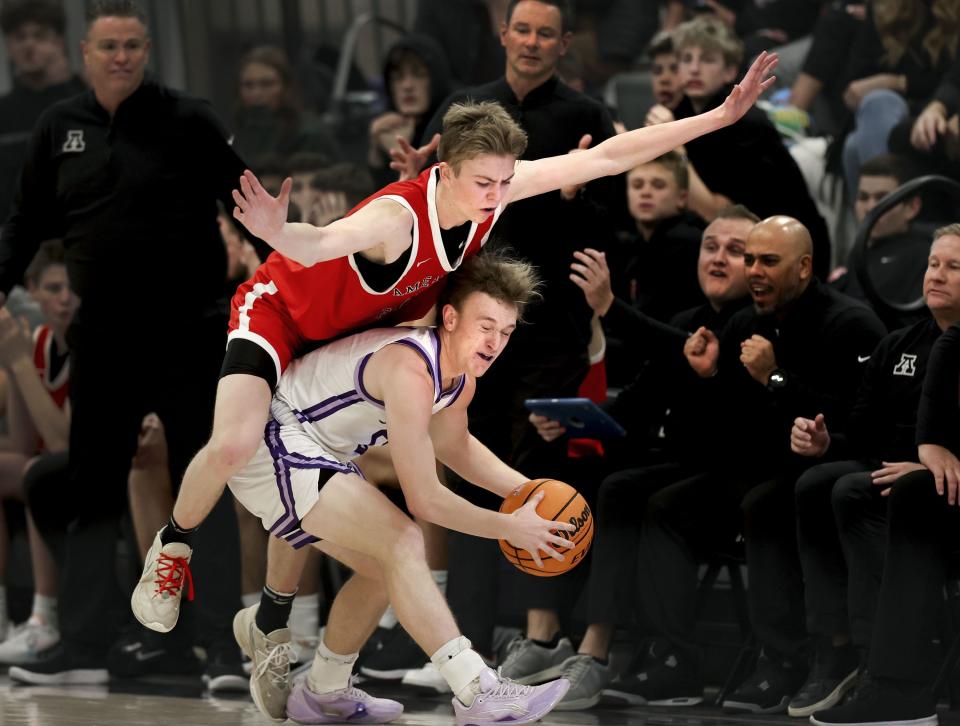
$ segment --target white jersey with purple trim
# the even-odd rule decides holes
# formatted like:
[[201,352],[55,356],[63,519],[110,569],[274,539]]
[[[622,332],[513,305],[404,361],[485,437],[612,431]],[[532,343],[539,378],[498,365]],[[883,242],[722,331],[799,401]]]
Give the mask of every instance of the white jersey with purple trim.
[[372,355],[387,345],[396,344],[408,346],[421,355],[434,380],[434,414],[452,404],[462,392],[465,380],[461,375],[450,389],[442,390],[439,366],[440,340],[436,328],[413,327],[377,329],[353,335],[326,345],[292,362],[280,379],[271,408],[272,415],[281,428],[298,427],[326,451],[345,464],[363,453],[369,448],[387,443],[387,435],[383,403],[370,395],[363,385],[363,371]]
[[265,529],[297,548],[316,542],[317,538],[302,530],[301,521],[317,502],[320,488],[335,473],[363,475],[352,460],[371,447],[388,443],[383,404],[368,393],[362,382],[364,368],[373,354],[390,344],[407,345],[422,357],[434,380],[433,413],[438,412],[458,399],[464,387],[465,377],[461,375],[449,390],[441,390],[439,371],[440,340],[435,328],[379,328],[328,344],[291,363],[281,377],[271,407],[272,418],[266,424],[264,438],[255,455],[228,483],[236,499],[249,511],[261,520]]

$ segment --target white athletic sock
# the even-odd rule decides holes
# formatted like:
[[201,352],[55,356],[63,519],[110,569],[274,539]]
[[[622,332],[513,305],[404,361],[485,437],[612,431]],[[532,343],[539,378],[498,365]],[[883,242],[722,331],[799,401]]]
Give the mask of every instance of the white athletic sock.
[[290,627],[293,640],[304,642],[316,643],[318,638],[319,624],[319,593],[307,595],[299,595],[293,600],[290,618]]
[[32,610],[29,621],[35,624],[42,625],[44,624],[54,628],[58,628],[57,598],[41,595],[35,593],[33,600]]
[[446,594],[446,588],[448,576],[448,570],[431,570],[431,575],[441,593],[445,596]]
[[242,594],[241,597],[242,604],[244,608],[248,608],[260,602],[261,595],[261,591],[257,591],[257,592]]
[[478,679],[481,672],[487,667],[480,655],[473,650],[471,642],[463,636],[458,636],[442,646],[431,656],[431,660],[456,696],[466,706],[470,706],[479,692]]
[[397,625],[398,619],[392,605],[389,605],[379,621],[378,626],[384,628],[391,629]]
[[359,653],[344,655],[337,654],[329,650],[322,639],[317,648],[308,677],[308,687],[315,693],[322,694],[347,688],[354,664],[358,657]]

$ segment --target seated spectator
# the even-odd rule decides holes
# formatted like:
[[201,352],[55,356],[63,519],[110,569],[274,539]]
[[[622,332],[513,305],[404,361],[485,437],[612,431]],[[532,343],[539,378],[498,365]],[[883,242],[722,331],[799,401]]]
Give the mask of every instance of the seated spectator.
[[897,153],[906,154],[926,173],[937,173],[947,175],[960,180],[960,93],[960,53],[958,53],[949,72],[944,76],[929,102],[918,115],[898,125],[891,133],[889,141],[891,149]]
[[431,37],[411,35],[399,40],[388,50],[383,71],[384,87],[387,93],[387,110],[373,119],[370,124],[367,160],[377,188],[395,180],[397,175],[390,167],[390,151],[398,146],[397,136],[415,144],[422,137],[427,125],[442,102],[452,90],[448,61],[441,47]]
[[[627,173],[627,206],[633,228],[619,233],[616,245],[610,251],[610,266],[613,271],[613,283],[617,297],[628,301],[645,314],[662,321],[703,302],[703,295],[694,275],[704,221],[686,209],[689,183],[687,163],[679,153],[672,151]],[[644,359],[643,340],[609,328],[609,364],[612,382],[617,386],[633,377],[629,372],[638,357]]]
[[852,3],[841,7],[827,6],[814,27],[811,44],[801,70],[790,89],[789,104],[797,109],[813,113],[811,134],[834,135],[840,132],[842,121],[847,116],[842,97],[844,70],[851,61],[850,56],[854,42],[865,17],[865,5]]
[[33,126],[43,111],[55,102],[74,96],[86,90],[85,84],[72,71],[67,53],[64,35],[66,23],[62,5],[52,0],[5,0],[0,11],[0,26],[13,77],[13,89],[0,99],[0,226],[8,217]]
[[[608,661],[614,627],[631,616],[637,597],[637,555],[641,518],[648,497],[659,488],[698,470],[699,444],[711,439],[695,396],[689,396],[691,373],[681,358],[685,333],[706,325],[719,328],[747,302],[747,286],[742,259],[746,238],[758,219],[744,208],[729,208],[705,229],[696,270],[707,303],[675,315],[656,343],[657,350],[648,363],[637,367],[636,379],[605,407],[628,432],[627,452],[615,457],[617,471],[602,481],[596,513],[596,535],[588,587],[587,631],[576,654],[569,640],[557,630],[547,642],[524,637],[512,642],[502,670],[512,677],[539,680],[547,670],[559,669],[572,685],[561,707],[580,710],[594,706],[613,677]],[[597,314],[608,315],[624,302],[614,297],[604,256],[591,250],[579,254],[573,270],[588,302]],[[551,441],[567,433],[559,423],[534,414],[529,417],[544,440]],[[661,456],[648,453],[655,431],[664,428]],[[631,307],[634,332],[652,337]]]
[[[692,168],[689,207],[709,221],[724,206],[732,201],[743,204],[762,217],[783,214],[797,218],[810,232],[814,246],[815,274],[825,280],[830,265],[830,241],[826,225],[810,195],[798,166],[784,146],[778,133],[761,110],[753,108],[736,123],[715,134],[692,141],[686,145],[686,153]],[[743,56],[743,44],[715,21],[699,18],[679,26],[674,33],[674,43],[680,59],[679,66],[685,97],[673,113],[661,106],[653,108],[648,118],[648,124],[689,117],[718,105],[729,90]]]
[[843,141],[843,168],[848,191],[856,190],[859,167],[869,159],[889,151],[888,138],[896,126],[921,110],[935,95],[938,86],[958,55],[957,38],[960,33],[960,19],[955,0],[899,0],[895,1],[868,2],[866,20],[860,27],[857,39],[851,51],[852,65],[848,72],[849,81],[843,95],[846,106],[854,114],[853,129]]
[[807,716],[835,705],[859,677],[863,683],[883,563],[887,502],[880,489],[904,474],[924,467],[916,461],[915,430],[922,385],[932,347],[945,329],[960,321],[960,277],[951,270],[960,264],[960,239],[946,235],[934,237],[923,286],[930,317],[885,336],[871,356],[844,437],[831,437],[831,423],[823,418],[796,420],[791,445],[795,453],[814,458],[826,457],[835,461],[810,468],[797,481],[798,540],[804,575],[808,629],[815,640],[815,661],[808,681],[789,705],[790,716]]
[[680,81],[678,60],[671,33],[663,31],[653,37],[646,52],[651,61],[651,78],[653,86],[653,94],[657,104],[661,105],[672,111],[677,107],[683,98],[684,91]]
[[745,57],[751,59],[763,51],[787,44],[810,34],[814,29],[820,10],[819,3],[800,0],[698,0],[694,5],[698,12],[711,15],[726,26],[731,33],[743,39],[745,43]]
[[[922,201],[918,195],[895,206],[878,219],[871,229],[866,251],[868,271],[874,288],[885,299],[902,303],[911,302],[920,296],[929,253],[929,237],[911,231],[911,223],[921,211]],[[870,211],[888,195],[912,178],[912,170],[903,158],[886,154],[870,160],[861,167],[854,207],[857,224],[862,225]],[[867,299],[861,282],[849,262],[831,272],[830,282],[836,289],[859,299]]]
[[374,182],[368,170],[349,162],[342,162],[328,167],[314,174],[309,183],[310,192],[309,205],[305,212],[304,221],[319,226],[323,226],[345,215],[375,190]]
[[862,364],[883,334],[883,326],[868,308],[829,289],[812,276],[812,241],[806,229],[793,218],[773,217],[755,226],[747,239],[743,261],[753,305],[733,315],[719,338],[702,327],[684,344],[687,361],[702,379],[691,393],[711,427],[709,454],[700,458],[707,472],[674,481],[649,498],[641,533],[640,565],[650,574],[640,586],[643,609],[664,641],[638,665],[609,686],[628,703],[692,704],[702,699],[702,654],[693,634],[698,566],[704,555],[729,548],[742,533],[750,578],[748,595],[751,623],[762,652],[756,668],[722,704],[726,710],[741,712],[782,713],[806,676],[806,636],[802,612],[803,590],[795,539],[794,486],[803,466],[789,450],[789,432],[795,418],[827,410],[841,430],[861,375]]
[[234,144],[240,154],[256,168],[259,159],[270,154],[289,155],[299,152],[322,153],[329,161],[339,156],[335,140],[318,118],[303,110],[295,87],[292,69],[283,50],[273,46],[262,46],[252,50],[241,59],[238,75],[238,107],[233,122]]
[[641,311],[659,320],[667,320],[676,314],[703,302],[703,295],[695,275],[697,257],[704,224],[700,218],[686,210],[689,182],[686,161],[678,152],[672,151],[627,173],[627,207],[634,226],[620,235],[620,243],[611,255],[616,294],[623,299],[629,300]]
[[[917,420],[918,459],[926,468],[899,477],[887,491],[887,520],[884,562],[867,665],[872,687],[859,690],[843,705],[814,714],[810,722],[824,726],[856,724],[876,726],[904,723],[932,726],[938,723],[936,712],[937,694],[930,688],[942,658],[939,625],[949,561],[955,559],[960,477],[960,462],[957,458],[960,429],[960,411],[957,394],[957,372],[960,368],[960,326],[954,325],[940,336],[929,356]],[[939,242],[947,246],[952,256],[960,255],[960,225],[952,224],[935,232]],[[957,306],[956,268],[945,271],[944,301]]]
[[[62,242],[46,242],[26,272],[27,288],[40,304],[46,322],[31,335],[5,308],[0,308],[0,363],[9,379],[8,404],[10,431],[13,449],[0,454],[0,498],[24,500],[23,476],[41,460],[56,461],[65,467],[69,433],[69,405],[68,400],[69,368],[66,332],[79,301],[69,288]],[[38,533],[28,509],[27,524],[34,584],[34,601],[29,619],[0,644],[0,664],[15,665],[36,661],[39,653],[57,644],[60,639],[57,618],[57,570],[49,550]],[[0,631],[7,631],[6,597],[3,582],[7,563],[9,540],[3,513],[0,508]]]
[[312,199],[314,194],[311,188],[311,182],[314,176],[330,166],[332,162],[329,156],[313,152],[300,152],[290,156],[286,161],[286,171],[292,179],[290,198],[291,206],[295,207],[298,213],[295,217],[295,221],[302,221],[309,210],[313,205]]

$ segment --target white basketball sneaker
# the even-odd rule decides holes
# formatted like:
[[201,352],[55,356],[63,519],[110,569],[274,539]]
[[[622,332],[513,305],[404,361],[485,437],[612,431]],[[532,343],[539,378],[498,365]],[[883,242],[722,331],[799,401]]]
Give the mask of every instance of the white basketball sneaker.
[[149,551],[146,556],[143,573],[131,597],[131,608],[138,621],[148,628],[157,632],[166,633],[173,629],[177,622],[184,585],[187,586],[187,600],[193,600],[193,584],[189,564],[193,550],[186,544],[175,542],[163,545],[158,532]]

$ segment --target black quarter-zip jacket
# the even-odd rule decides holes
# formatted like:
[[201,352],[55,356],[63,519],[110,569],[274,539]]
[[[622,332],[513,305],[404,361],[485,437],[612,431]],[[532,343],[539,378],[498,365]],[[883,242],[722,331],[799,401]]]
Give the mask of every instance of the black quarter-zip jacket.
[[[831,289],[813,277],[808,286],[780,319],[772,315],[761,315],[751,306],[735,314],[720,337],[720,356],[717,376],[702,381],[706,395],[704,403],[716,426],[717,436],[725,441],[734,463],[750,468],[780,470],[782,465],[799,460],[790,450],[789,433],[796,417],[812,418],[823,412],[831,432],[845,431],[867,361],[886,332],[882,323],[867,306]],[[762,336],[772,343],[777,365],[786,374],[787,384],[781,389],[774,391],[752,378],[740,359],[742,342],[754,335]]]
[[37,123],[12,215],[0,240],[0,291],[6,293],[20,278],[42,240],[63,237],[71,283],[88,310],[108,306],[118,314],[125,312],[117,302],[131,295],[137,302],[137,317],[162,309],[172,313],[208,307],[222,292],[226,270],[225,252],[216,221],[218,199],[232,211],[231,193],[246,165],[231,147],[227,132],[207,103],[147,80],[110,116],[90,91],[49,108]]

